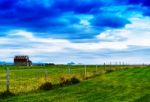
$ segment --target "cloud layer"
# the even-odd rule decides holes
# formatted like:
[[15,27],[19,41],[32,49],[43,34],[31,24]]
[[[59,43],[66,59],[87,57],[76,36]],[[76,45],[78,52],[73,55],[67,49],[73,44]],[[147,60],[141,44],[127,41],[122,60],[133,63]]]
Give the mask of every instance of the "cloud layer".
[[[142,62],[150,63],[146,60],[150,59],[150,56],[148,56],[150,47],[150,33],[149,35],[150,29],[149,27],[150,23],[150,14],[149,10],[150,6],[149,0],[107,0],[109,1],[103,0],[41,0],[43,1],[35,0],[0,0],[0,54],[1,52],[0,58],[5,61],[12,61],[13,56],[19,54],[26,54],[30,55],[35,62],[48,61],[46,62],[65,63],[71,61],[86,63],[103,63],[105,58],[105,61],[118,61],[120,60],[128,62],[137,63]],[[132,60],[137,58],[140,60]]]

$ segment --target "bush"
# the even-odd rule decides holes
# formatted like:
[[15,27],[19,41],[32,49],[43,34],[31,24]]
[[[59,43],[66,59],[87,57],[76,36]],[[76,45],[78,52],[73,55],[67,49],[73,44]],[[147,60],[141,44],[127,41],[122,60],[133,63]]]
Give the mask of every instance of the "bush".
[[43,84],[39,87],[39,89],[44,90],[50,90],[54,87],[53,86],[51,82],[47,82]]
[[60,80],[60,86],[65,86],[79,83],[80,81],[78,78],[74,77],[70,78],[72,79],[67,79],[63,77],[61,77]]
[[74,76],[75,77],[72,77],[70,81],[71,81],[72,84],[76,84],[80,82],[80,80]]
[[107,68],[106,73],[110,73],[116,71],[113,69],[108,69]]
[[70,80],[65,78],[66,77],[61,77],[60,80],[60,86],[64,86],[72,84],[71,83],[71,81]]

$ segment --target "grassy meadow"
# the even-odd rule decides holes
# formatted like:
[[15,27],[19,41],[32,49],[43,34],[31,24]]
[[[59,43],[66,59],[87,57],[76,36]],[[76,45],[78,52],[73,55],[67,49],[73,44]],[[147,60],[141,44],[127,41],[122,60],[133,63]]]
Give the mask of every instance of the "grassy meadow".
[[[97,67],[97,71],[99,74],[98,76],[92,77],[96,72],[96,66],[94,65],[87,66],[86,68],[87,74],[86,72],[86,77],[91,77],[90,79],[85,80],[85,66],[80,65],[76,66],[55,65],[57,66],[34,66],[30,67],[12,66],[1,66],[0,69],[0,92],[4,92],[6,89],[6,67],[9,67],[10,71],[10,91],[16,95],[5,98],[0,97],[0,102],[92,102],[90,101],[99,102],[150,102],[150,67],[148,66],[99,66]],[[47,81],[52,83],[53,84],[58,84],[60,80],[60,77],[71,78],[69,77],[75,76],[81,80],[80,84],[71,85],[63,87],[57,87],[53,89],[48,91],[38,90],[38,88],[41,84],[46,82]],[[70,72],[69,70],[70,67]]]
[[[6,68],[9,68],[10,72],[10,91],[14,93],[27,92],[34,90],[36,90],[41,84],[46,82],[47,81],[51,82],[54,84],[58,84],[60,80],[60,77],[63,77],[68,78],[74,76],[75,76],[82,80],[85,76],[85,66],[80,65],[76,66],[58,65],[54,65],[56,66],[33,66],[29,67],[23,66],[1,66],[0,73],[0,92],[2,92],[6,90]],[[96,66],[92,66],[92,65],[90,66],[86,66],[86,76],[88,77],[92,76],[95,72],[96,70]],[[102,66],[98,66],[97,71],[101,73],[104,68]]]

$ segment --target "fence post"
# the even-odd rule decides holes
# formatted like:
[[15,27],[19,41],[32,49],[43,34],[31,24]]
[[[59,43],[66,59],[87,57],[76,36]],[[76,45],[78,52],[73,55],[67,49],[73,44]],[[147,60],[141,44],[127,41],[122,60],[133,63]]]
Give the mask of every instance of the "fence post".
[[121,65],[121,60],[119,63],[120,67]]
[[112,67],[112,65],[110,61],[110,70]]
[[68,67],[68,73],[71,74],[71,70],[69,64]]
[[6,75],[6,91],[9,92],[10,92],[10,72],[8,67],[7,66]]
[[48,72],[49,71],[45,70],[45,82],[49,81],[48,80]]
[[96,65],[96,74],[98,74],[97,67],[98,69],[98,65]]
[[106,65],[104,61],[104,70],[106,70]]
[[85,79],[87,75],[86,65],[84,65],[85,73]]

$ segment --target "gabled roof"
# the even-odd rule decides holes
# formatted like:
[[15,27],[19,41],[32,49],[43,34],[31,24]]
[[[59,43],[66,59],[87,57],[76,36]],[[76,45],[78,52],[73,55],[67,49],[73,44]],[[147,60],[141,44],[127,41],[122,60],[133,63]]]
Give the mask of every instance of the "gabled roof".
[[15,56],[14,59],[29,59],[29,57],[27,56]]

